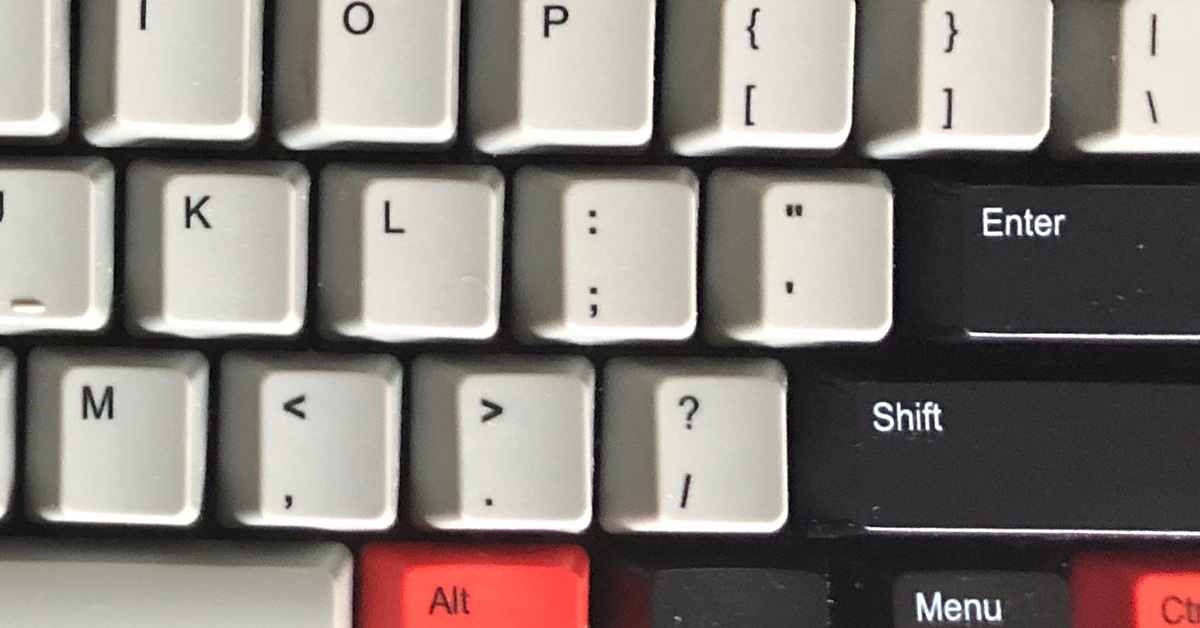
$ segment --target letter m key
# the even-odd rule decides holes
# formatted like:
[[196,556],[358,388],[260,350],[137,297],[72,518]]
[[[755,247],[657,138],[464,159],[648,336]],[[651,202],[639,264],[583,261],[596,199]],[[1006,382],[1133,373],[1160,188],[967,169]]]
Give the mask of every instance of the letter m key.
[[90,385],[84,385],[82,393],[82,417],[85,421],[89,418],[89,414],[96,419],[100,419],[105,413],[110,421],[114,418],[115,398],[114,388],[111,386],[106,386],[100,399],[97,401],[93,389]]

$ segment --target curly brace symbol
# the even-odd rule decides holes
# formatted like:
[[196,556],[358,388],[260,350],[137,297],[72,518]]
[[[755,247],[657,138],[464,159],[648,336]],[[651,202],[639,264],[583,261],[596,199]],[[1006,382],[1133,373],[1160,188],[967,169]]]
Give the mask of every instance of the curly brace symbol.
[[750,45],[753,50],[759,50],[759,46],[757,42],[757,36],[756,31],[757,23],[757,19],[761,9],[756,7],[752,10],[751,15],[750,23],[746,29],[750,37]]
[[946,11],[945,14],[948,20],[949,34],[947,45],[944,51],[946,53],[952,53],[954,48],[956,38],[960,31],[956,27],[956,20],[954,12],[950,11]]

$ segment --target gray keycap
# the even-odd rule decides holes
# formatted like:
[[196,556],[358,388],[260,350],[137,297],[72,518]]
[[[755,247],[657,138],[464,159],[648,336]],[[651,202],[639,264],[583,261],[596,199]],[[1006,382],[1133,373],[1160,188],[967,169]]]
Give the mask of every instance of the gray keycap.
[[26,472],[27,507],[33,517],[54,522],[169,525],[184,526],[195,522],[200,514],[206,460],[208,364],[200,352],[129,351],[105,348],[101,349],[37,349],[29,356],[29,406],[27,415]]
[[787,518],[786,409],[786,374],[781,364],[773,360],[661,360],[614,358],[606,365],[601,440],[600,524],[610,532],[772,533],[781,528]]
[[0,605],[3,625],[24,628],[132,628],[136,627],[205,628],[351,628],[352,568],[351,554],[339,543],[312,544],[195,542],[83,545],[79,543],[6,539],[0,541]]
[[414,364],[413,417],[411,432],[412,466],[411,473],[413,521],[422,527],[438,529],[471,530],[532,530],[580,532],[591,523],[594,392],[594,372],[588,360],[576,357],[457,357],[423,356]]

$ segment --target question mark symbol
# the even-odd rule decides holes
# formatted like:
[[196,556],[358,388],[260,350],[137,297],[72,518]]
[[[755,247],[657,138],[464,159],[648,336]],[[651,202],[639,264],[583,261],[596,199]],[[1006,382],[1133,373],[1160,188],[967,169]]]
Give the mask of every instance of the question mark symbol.
[[695,396],[687,395],[680,398],[678,405],[682,407],[688,405],[689,401],[691,404],[691,409],[687,412],[686,421],[686,429],[691,430],[692,428],[693,418],[700,407],[700,402]]

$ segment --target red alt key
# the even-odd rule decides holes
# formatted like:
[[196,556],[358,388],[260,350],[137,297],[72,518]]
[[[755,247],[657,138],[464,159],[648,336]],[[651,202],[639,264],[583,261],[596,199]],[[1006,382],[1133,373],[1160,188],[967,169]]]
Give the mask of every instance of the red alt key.
[[469,546],[418,544],[372,544],[361,549],[358,562],[359,594],[359,628],[586,628],[588,623],[589,558],[581,548],[573,546]]
[[1162,628],[1200,626],[1200,555],[1187,555],[1094,553],[1081,556],[1072,563],[1071,582],[1074,628]]

